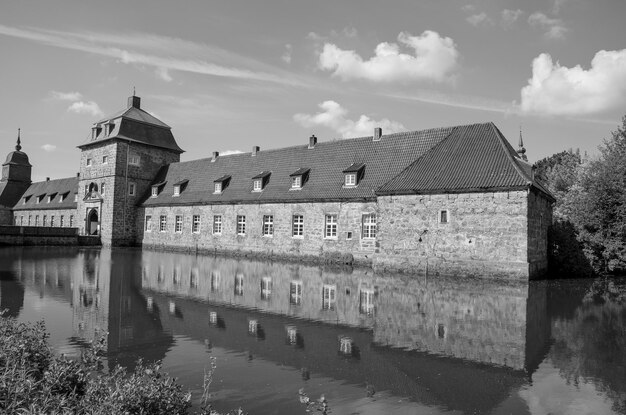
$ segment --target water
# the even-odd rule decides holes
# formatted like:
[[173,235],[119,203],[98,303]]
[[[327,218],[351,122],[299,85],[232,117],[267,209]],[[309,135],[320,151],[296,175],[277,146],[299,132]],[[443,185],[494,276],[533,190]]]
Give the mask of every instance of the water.
[[616,281],[572,281],[501,284],[486,281],[373,274],[372,270],[324,268],[304,265],[124,249],[30,248],[0,248],[0,306],[21,321],[45,320],[52,345],[61,353],[76,356],[88,341],[107,335],[107,363],[132,367],[137,358],[163,361],[163,368],[193,393],[195,406],[200,402],[204,372],[213,356],[218,364],[210,390],[215,409],[226,411],[240,406],[252,414],[303,414],[306,408],[297,400],[300,387],[313,399],[325,394],[334,414],[599,414],[626,413],[626,284]]

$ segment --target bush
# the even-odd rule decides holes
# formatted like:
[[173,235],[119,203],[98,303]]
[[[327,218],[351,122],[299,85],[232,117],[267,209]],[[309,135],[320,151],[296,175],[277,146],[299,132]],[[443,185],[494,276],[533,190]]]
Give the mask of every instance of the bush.
[[[98,353],[103,347],[102,342],[85,351],[77,361],[61,356],[55,356],[47,342],[48,336],[43,323],[30,324],[20,323],[12,318],[0,317],[0,413],[91,414],[186,414],[190,407],[191,394],[183,391],[173,378],[161,373],[159,364],[144,365],[141,361],[131,374],[119,366],[109,373],[102,373],[102,366]],[[204,413],[211,413],[208,408]]]

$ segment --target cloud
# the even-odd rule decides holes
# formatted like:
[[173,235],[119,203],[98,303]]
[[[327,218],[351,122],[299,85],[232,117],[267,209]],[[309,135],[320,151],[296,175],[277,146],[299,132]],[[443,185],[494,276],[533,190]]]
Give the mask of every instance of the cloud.
[[553,7],[553,9],[552,10],[555,15],[558,15],[559,14],[561,9],[565,4],[568,0],[554,0]]
[[85,114],[90,115],[95,117],[99,117],[103,116],[103,113],[99,107],[98,104],[93,101],[79,101],[71,104],[67,109],[68,112],[73,112],[77,114]]
[[510,28],[524,13],[523,11],[519,9],[515,10],[508,9],[504,9],[501,14],[502,16],[502,24],[504,28]]
[[164,67],[158,67],[155,69],[155,73],[158,78],[166,82],[171,82],[173,79],[170,74],[168,69]]
[[327,100],[318,105],[321,111],[314,115],[298,113],[293,116],[294,121],[306,128],[321,126],[329,128],[340,134],[342,138],[362,137],[372,135],[375,127],[382,127],[384,134],[397,132],[406,130],[404,126],[400,123],[384,118],[382,120],[376,121],[365,115],[362,115],[355,121],[346,118],[348,111],[335,101]]
[[237,150],[225,150],[227,151],[220,152],[220,156],[224,156],[236,154],[240,154],[244,152],[243,151]]
[[553,63],[552,57],[546,53],[541,54],[532,61],[532,77],[521,91],[521,108],[523,112],[553,115],[582,115],[596,113],[622,106],[626,98],[626,49],[618,51],[598,51],[591,62],[591,66],[587,71],[579,65],[569,68],[562,66],[557,62]]
[[461,7],[461,9],[465,12],[473,12],[476,8],[475,6],[471,4],[468,4]]
[[47,152],[52,152],[56,150],[56,145],[50,144],[45,144],[41,146],[42,149]]
[[291,73],[283,71],[277,68],[214,46],[182,39],[142,33],[125,33],[119,34],[87,32],[67,32],[34,28],[24,29],[0,24],[0,35],[29,40],[41,44],[114,58],[120,63],[129,64],[144,65],[169,71],[173,70],[214,76],[276,83],[285,85],[306,86],[306,83]]
[[466,21],[476,27],[481,26],[491,26],[494,24],[492,20],[488,16],[485,12],[480,12],[482,13],[472,15],[467,17]]
[[82,99],[82,94],[78,92],[66,92],[50,91],[50,96],[52,99],[66,101],[77,101]]
[[326,43],[319,57],[319,67],[324,70],[333,71],[333,76],[338,76],[344,80],[357,79],[364,79],[376,82],[402,82],[427,80],[438,82],[448,81],[452,79],[452,73],[457,67],[458,52],[454,41],[448,37],[442,37],[435,31],[426,31],[421,35],[416,37],[402,31],[398,36],[398,42],[408,47],[414,49],[415,55],[401,53],[399,44],[383,42],[376,47],[374,56],[365,61],[355,51],[343,50],[331,43]]
[[567,31],[568,31],[561,19],[551,18],[540,12],[535,12],[529,16],[528,21],[530,25],[535,27],[539,27],[545,30],[544,36],[550,39],[564,39]]
[[281,58],[286,64],[290,64],[292,59],[292,45],[290,44],[286,44],[285,46],[285,50]]

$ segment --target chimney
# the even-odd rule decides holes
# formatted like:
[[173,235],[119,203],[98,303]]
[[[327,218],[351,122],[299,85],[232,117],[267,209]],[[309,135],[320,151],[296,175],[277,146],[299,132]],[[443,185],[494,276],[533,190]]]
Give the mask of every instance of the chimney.
[[128,98],[128,106],[129,108],[132,107],[139,109],[140,109],[140,101],[141,101],[140,97],[134,95]]
[[81,177],[80,176],[80,172],[77,172],[76,175],[77,178]]
[[49,182],[50,181],[50,177],[46,177],[46,182]]
[[317,137],[315,135],[311,135],[311,137],[309,139],[309,144],[308,148],[310,149],[314,148],[317,142]]
[[374,130],[373,141],[380,141],[382,136],[382,128],[378,127],[377,126]]
[[215,162],[219,156],[219,152],[215,151],[212,154],[212,158],[211,162]]
[[260,151],[260,147],[258,146],[253,146],[252,149],[252,154],[250,155],[255,156],[256,156],[259,151]]

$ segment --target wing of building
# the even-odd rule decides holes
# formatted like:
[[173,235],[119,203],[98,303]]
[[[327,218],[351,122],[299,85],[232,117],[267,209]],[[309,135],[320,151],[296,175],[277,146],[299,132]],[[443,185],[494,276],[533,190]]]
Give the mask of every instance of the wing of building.
[[[5,220],[21,226],[74,226],[83,234],[99,235],[104,245],[140,245],[147,247],[361,264],[414,273],[433,273],[521,278],[534,278],[547,270],[547,232],[552,220],[552,195],[535,180],[531,165],[526,161],[522,142],[517,152],[492,122],[384,135],[379,127],[368,137],[319,142],[314,135],[297,146],[265,150],[255,146],[251,152],[221,156],[216,151],[211,158],[180,162],[181,150],[169,126],[142,109],[139,97],[132,96],[126,109],[93,124],[90,140],[79,145],[81,155],[78,177],[30,184],[30,173],[9,191],[5,173],[0,184],[0,204],[7,197]],[[17,159],[24,172],[29,158],[11,153],[7,161]]]

